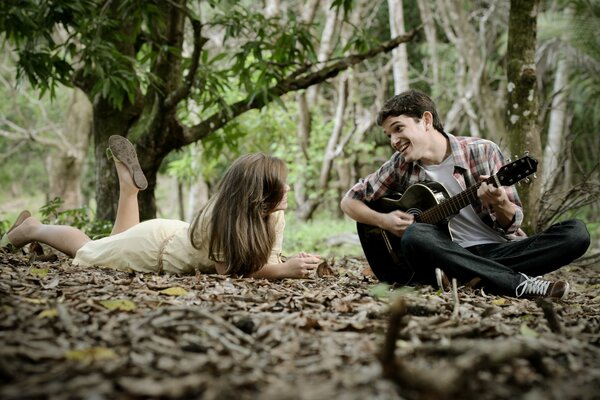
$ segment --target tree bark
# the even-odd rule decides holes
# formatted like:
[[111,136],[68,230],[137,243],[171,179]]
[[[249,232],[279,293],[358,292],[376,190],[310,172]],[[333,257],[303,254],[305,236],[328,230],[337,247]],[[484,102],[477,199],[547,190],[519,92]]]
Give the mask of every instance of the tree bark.
[[565,127],[567,112],[567,105],[566,98],[567,96],[566,87],[568,83],[568,62],[564,59],[560,59],[557,64],[557,68],[554,80],[553,95],[547,141],[544,150],[543,162],[544,166],[542,178],[543,191],[552,190],[558,182],[556,177],[564,175],[564,170],[560,175],[559,160],[559,156],[564,153],[564,145]]
[[[176,117],[177,103],[189,94],[204,41],[200,34],[200,27],[192,22],[195,38],[194,52],[186,76],[181,73],[181,54],[184,20],[179,1],[160,3],[168,17],[164,26],[159,27],[151,33],[157,36],[153,43],[165,43],[169,50],[161,53],[152,71],[154,75],[162,78],[161,85],[149,86],[146,94],[138,93],[132,104],[125,100],[121,109],[117,109],[106,99],[98,97],[94,102],[94,141],[96,161],[97,203],[97,219],[112,220],[115,214],[118,194],[116,174],[112,165],[104,156],[108,138],[111,134],[119,134],[128,137],[135,145],[141,165],[148,180],[148,189],[139,193],[140,215],[142,220],[156,217],[156,207],[154,193],[158,171],[163,160],[170,152],[203,139],[222,128],[230,121],[249,110],[262,108],[273,98],[282,96],[287,93],[301,90],[335,77],[341,72],[365,60],[380,54],[390,52],[401,43],[409,41],[415,36],[416,30],[382,43],[362,53],[352,54],[321,66],[314,71],[303,71],[304,65],[299,71],[293,72],[270,88],[268,96],[250,96],[232,104],[226,109],[222,107],[194,126],[183,126]],[[124,42],[121,52],[134,58],[134,49]],[[128,26],[123,28],[123,35],[128,35]]]
[[63,201],[61,210],[78,208],[84,205],[81,187],[81,177],[91,134],[92,122],[92,105],[85,94],[75,87],[72,94],[71,102],[67,111],[62,137],[65,142],[65,147],[58,148],[58,153],[52,151],[48,158],[49,169],[49,199],[60,197]]
[[[394,80],[394,94],[398,94],[408,89],[409,88],[408,75],[408,69],[409,65],[406,44],[402,44],[392,51],[392,68]],[[390,32],[392,38],[405,33],[403,5],[401,1],[393,0],[388,0]]]
[[[507,89],[508,95],[506,121],[506,126],[509,133],[511,150],[513,154],[521,154],[525,151],[529,151],[533,156],[541,154],[541,142],[539,128],[537,124],[538,106],[538,99],[535,60],[537,20],[539,0],[511,0],[509,23],[507,58]],[[529,235],[537,230],[538,210],[541,191],[541,181],[534,178],[532,185],[526,189],[520,189],[520,196],[524,206],[525,218],[522,227]],[[543,175],[541,162],[538,166],[538,172]]]
[[422,21],[424,26],[424,30],[427,44],[427,51],[429,55],[429,60],[424,60],[425,62],[429,62],[432,76],[432,87],[438,87],[439,83],[439,69],[440,71],[439,61],[437,53],[437,35],[435,23],[429,0],[418,0],[418,4]]
[[500,107],[496,107],[497,97],[488,87],[485,68],[487,53],[486,36],[485,27],[490,16],[494,11],[494,7],[484,10],[478,30],[473,27],[461,3],[456,0],[437,0],[437,17],[447,37],[456,48],[460,57],[456,65],[457,84],[457,99],[445,119],[445,127],[449,132],[461,128],[461,120],[466,116],[470,135],[486,137],[498,143],[502,143],[506,137],[506,133]]
[[[326,63],[324,62],[330,58],[334,45],[334,37],[339,25],[338,10],[337,8],[332,8],[332,0],[328,0],[325,5],[326,9],[326,19],[319,44],[319,49],[317,59],[319,63]],[[318,97],[319,85],[314,85],[307,89],[307,98],[309,104],[314,105]]]

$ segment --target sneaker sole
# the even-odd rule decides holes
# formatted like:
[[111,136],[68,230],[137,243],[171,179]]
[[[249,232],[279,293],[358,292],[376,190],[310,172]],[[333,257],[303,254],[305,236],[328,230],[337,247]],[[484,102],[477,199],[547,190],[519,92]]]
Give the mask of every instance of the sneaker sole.
[[142,190],[146,189],[148,185],[147,180],[142,170],[134,147],[132,143],[124,137],[117,135],[109,136],[108,144],[112,154],[117,160],[121,162],[127,167],[135,185],[138,189]]

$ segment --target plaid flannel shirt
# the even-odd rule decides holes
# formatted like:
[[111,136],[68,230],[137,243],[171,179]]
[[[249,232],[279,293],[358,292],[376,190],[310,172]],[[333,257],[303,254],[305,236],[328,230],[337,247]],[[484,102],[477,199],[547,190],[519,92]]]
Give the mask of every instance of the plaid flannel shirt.
[[[482,175],[494,175],[505,163],[505,159],[499,147],[494,143],[488,140],[471,137],[457,137],[451,134],[447,134],[451,147],[454,164],[454,176],[463,190],[478,183]],[[407,163],[399,152],[395,152],[390,159],[375,172],[360,180],[345,195],[364,202],[373,201],[391,193],[403,193],[410,185],[427,179],[425,173],[417,163]],[[503,235],[516,234],[523,220],[522,205],[514,186],[504,188],[510,201],[514,205],[515,213],[512,223],[507,229],[503,229],[497,222],[495,213],[492,209],[485,207],[478,201],[472,204],[473,209],[482,221]]]

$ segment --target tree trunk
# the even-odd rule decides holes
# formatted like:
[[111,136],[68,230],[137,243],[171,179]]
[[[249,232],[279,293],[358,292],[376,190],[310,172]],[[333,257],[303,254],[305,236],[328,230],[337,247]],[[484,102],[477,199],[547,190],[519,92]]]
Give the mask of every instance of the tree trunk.
[[[94,141],[96,161],[97,203],[97,218],[112,221],[115,215],[118,197],[118,182],[112,160],[106,159],[105,152],[109,136],[115,134],[125,136],[135,145],[140,163],[148,181],[147,189],[139,193],[140,220],[156,218],[156,204],[154,192],[156,187],[157,174],[163,160],[170,151],[180,148],[183,144],[183,130],[175,117],[175,104],[167,104],[168,96],[175,92],[181,83],[181,51],[183,44],[184,15],[181,0],[174,1],[161,3],[162,13],[166,16],[164,26],[157,27],[152,33],[156,38],[156,43],[165,42],[165,48],[157,58],[152,71],[154,75],[160,77],[161,81],[149,86],[145,94],[137,93],[134,105],[126,99],[121,109],[118,109],[107,100],[98,96],[94,103]],[[132,43],[124,42],[119,50],[123,53],[135,57],[135,50]],[[123,25],[122,30],[123,35],[130,33],[131,27]]]
[[333,129],[326,148],[320,174],[319,185],[319,189],[323,191],[327,189],[330,177],[330,173],[332,168],[333,162],[336,157],[336,147],[337,147],[343,130],[348,98],[348,74],[344,73],[340,78],[338,82],[337,103]]
[[63,201],[62,210],[78,208],[84,205],[81,188],[81,176],[91,134],[92,120],[92,106],[84,92],[76,88],[72,92],[71,102],[67,111],[62,137],[65,142],[65,147],[58,149],[58,154],[52,151],[48,158],[49,169],[49,199],[60,197]]
[[559,174],[559,155],[565,154],[564,148],[565,125],[567,112],[566,91],[566,87],[568,83],[568,62],[564,59],[559,59],[554,82],[553,95],[547,141],[544,150],[543,165],[544,163],[544,172],[542,176],[542,185],[544,191],[552,190],[557,182],[557,177]]
[[[537,19],[539,0],[511,0],[507,55],[507,90],[508,94],[506,126],[509,133],[511,150],[513,154],[521,154],[525,151],[529,151],[533,156],[541,154],[541,140],[537,124],[538,108],[538,99],[535,60]],[[537,231],[538,210],[541,191],[541,180],[534,179],[526,191],[523,186],[519,193],[524,206],[525,218],[522,228],[529,234]],[[541,162],[538,166],[538,171],[543,175]]]
[[[124,105],[124,109],[120,110],[115,109],[107,100],[98,98],[94,103],[93,122],[95,165],[96,197],[96,218],[99,220],[113,221],[116,214],[116,210],[118,202],[118,181],[113,160],[108,158],[106,152],[108,145],[108,138],[112,135],[128,136],[128,130],[133,113],[124,112],[126,108],[131,109],[131,105]],[[147,191],[154,191],[155,182],[149,179],[149,185]]]
[[[390,52],[400,44],[411,40],[416,34],[416,30],[373,47],[362,53],[352,54],[320,65],[314,70],[293,72],[276,83],[269,89],[269,96],[257,96],[250,94],[245,98],[232,103],[227,107],[219,107],[214,113],[192,126],[183,126],[176,117],[176,108],[179,103],[189,97],[195,84],[196,74],[205,41],[201,34],[202,27],[198,21],[190,21],[194,32],[194,52],[186,66],[186,75],[183,74],[181,52],[183,40],[184,13],[181,0],[160,3],[161,13],[167,16],[164,24],[158,25],[150,33],[151,37],[149,43],[161,43],[150,73],[161,79],[148,86],[145,93],[137,93],[131,103],[125,101],[121,109],[117,109],[105,98],[97,98],[94,103],[94,141],[96,161],[96,169],[98,218],[112,220],[115,214],[118,194],[116,176],[112,162],[107,162],[104,154],[108,138],[112,134],[119,134],[128,137],[137,148],[141,166],[148,180],[148,189],[139,193],[140,217],[143,220],[156,217],[156,207],[154,195],[158,170],[167,154],[184,146],[202,140],[248,110],[259,109],[268,104],[268,98],[276,98],[288,93],[303,90],[335,77],[341,72],[377,55]],[[123,55],[134,58],[135,53],[131,43],[124,42],[119,50]],[[132,35],[125,25],[122,30],[123,36]],[[94,81],[87,85],[83,81],[82,86],[93,88]]]
[[[325,62],[331,55],[334,46],[333,42],[336,31],[339,24],[338,9],[332,7],[333,0],[328,0],[326,5],[327,9],[326,14],[326,21],[321,36],[317,58],[319,62]],[[314,85],[307,89],[307,95],[308,103],[314,106],[318,96],[319,85]]]
[[493,11],[493,7],[483,10],[479,30],[475,29],[470,22],[462,4],[456,0],[437,0],[437,17],[447,37],[456,48],[460,57],[457,67],[457,98],[445,119],[445,127],[449,132],[461,128],[461,119],[466,116],[470,135],[486,137],[498,143],[502,143],[506,135],[501,109],[495,106],[497,97],[487,86],[485,66],[487,54],[486,35],[485,29],[486,23]]
[[424,60],[424,62],[429,62],[432,73],[432,81],[431,85],[433,88],[437,88],[439,84],[439,69],[440,71],[439,61],[437,53],[437,35],[435,23],[429,0],[418,0],[418,4],[420,12],[421,19],[423,23],[427,46],[427,51],[429,55],[429,60]]
[[[402,44],[392,51],[392,66],[394,81],[394,94],[398,94],[408,89],[409,88],[408,71],[408,67],[409,65],[406,44]],[[395,37],[399,35],[405,34],[403,6],[401,1],[393,0],[388,0],[389,16],[389,20],[391,37]]]

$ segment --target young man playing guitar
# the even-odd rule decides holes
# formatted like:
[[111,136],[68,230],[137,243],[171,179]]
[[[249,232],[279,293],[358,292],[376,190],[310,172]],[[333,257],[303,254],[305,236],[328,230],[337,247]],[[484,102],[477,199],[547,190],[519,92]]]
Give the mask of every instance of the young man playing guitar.
[[[394,154],[378,170],[356,183],[341,201],[341,209],[357,222],[361,243],[373,270],[378,279],[392,283],[435,283],[446,288],[450,276],[463,283],[478,279],[488,292],[518,297],[543,297],[564,298],[569,290],[568,282],[543,280],[541,276],[569,263],[584,254],[590,243],[590,237],[584,222],[573,220],[557,223],[543,232],[527,237],[518,229],[523,220],[522,204],[512,183],[535,171],[536,161],[528,157],[519,164],[504,166],[505,160],[498,146],[491,141],[472,137],[456,137],[444,131],[433,102],[426,94],[411,90],[390,98],[379,113],[377,121],[389,138]],[[409,204],[399,208],[381,206],[381,200],[402,192],[400,201]],[[421,194],[426,194],[425,213],[412,204]],[[511,168],[526,169],[512,175]]]

